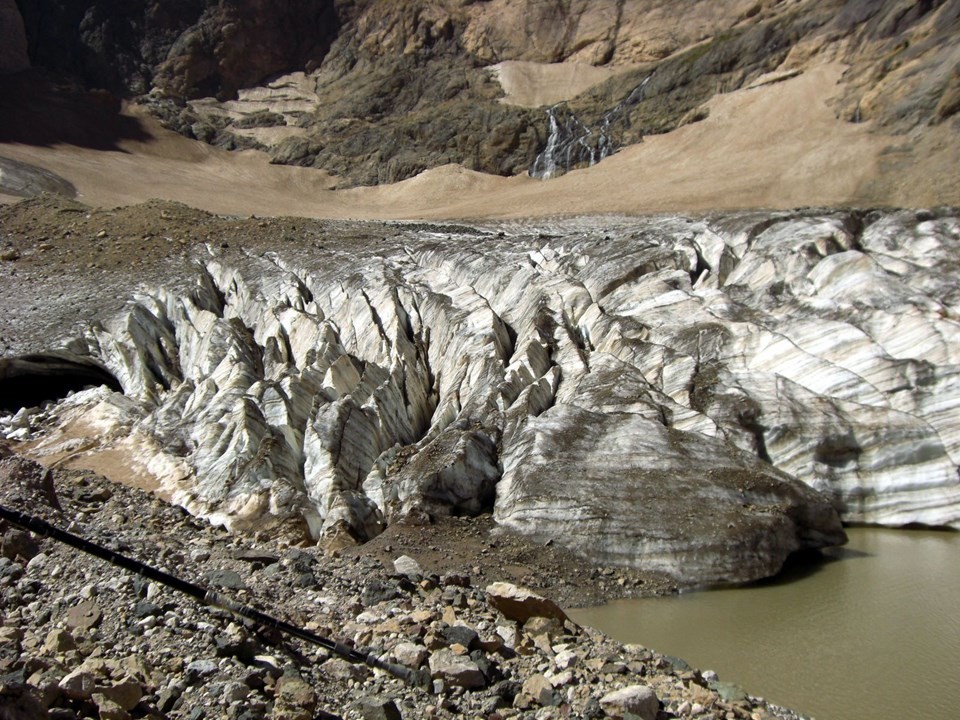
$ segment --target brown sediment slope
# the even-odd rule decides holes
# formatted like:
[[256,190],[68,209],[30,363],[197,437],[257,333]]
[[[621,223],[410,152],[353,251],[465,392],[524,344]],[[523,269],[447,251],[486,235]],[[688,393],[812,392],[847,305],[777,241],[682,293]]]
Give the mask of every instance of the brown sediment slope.
[[[0,142],[0,155],[52,171],[76,186],[80,201],[107,208],[155,198],[174,200],[217,213],[377,219],[394,218],[509,217],[596,213],[638,214],[665,211],[699,211],[757,207],[873,205],[927,206],[960,203],[960,150],[946,125],[930,128],[920,139],[884,134],[868,122],[856,124],[838,120],[828,103],[838,92],[843,66],[825,63],[779,81],[759,84],[711,99],[708,118],[663,135],[652,136],[593,167],[544,182],[524,176],[505,178],[486,175],[452,165],[429,170],[412,179],[391,185],[334,191],[332,177],[319,170],[270,165],[265,155],[255,151],[227,153],[169,132],[134,108],[123,112],[136,119],[139,132],[116,138],[114,144]],[[29,108],[38,124],[52,120],[38,115],[56,109],[36,102]]]

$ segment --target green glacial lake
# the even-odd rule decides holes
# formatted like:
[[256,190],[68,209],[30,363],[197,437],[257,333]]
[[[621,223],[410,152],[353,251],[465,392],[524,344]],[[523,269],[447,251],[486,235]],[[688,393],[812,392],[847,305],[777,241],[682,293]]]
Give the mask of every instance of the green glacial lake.
[[569,613],[577,622],[598,628],[621,641],[640,644],[683,659],[695,667],[717,671],[721,680],[737,683],[749,692],[821,720],[954,720],[960,717],[960,533],[951,532],[850,528],[848,546],[829,551],[825,562],[788,569],[783,578],[749,587],[688,593],[676,597],[625,601]]

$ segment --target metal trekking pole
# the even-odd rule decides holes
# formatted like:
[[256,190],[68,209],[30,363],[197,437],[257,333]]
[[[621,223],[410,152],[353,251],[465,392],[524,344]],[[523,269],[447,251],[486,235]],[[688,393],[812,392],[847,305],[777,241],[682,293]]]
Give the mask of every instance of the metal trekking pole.
[[263,626],[270,627],[324,648],[353,663],[362,663],[370,667],[379,669],[403,680],[412,686],[429,689],[430,677],[428,672],[384,661],[371,652],[364,652],[268,615],[251,607],[243,605],[214,591],[174,576],[56,527],[44,520],[0,505],[0,518],[42,536],[52,539],[169,587],[208,605],[218,607]]

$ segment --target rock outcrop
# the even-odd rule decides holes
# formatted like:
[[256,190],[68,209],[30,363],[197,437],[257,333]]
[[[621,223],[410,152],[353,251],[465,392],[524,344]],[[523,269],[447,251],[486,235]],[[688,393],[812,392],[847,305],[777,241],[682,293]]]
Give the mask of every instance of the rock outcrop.
[[14,0],[0,0],[0,74],[17,72],[25,69],[30,66],[27,50],[27,42],[23,22]]
[[[339,177],[342,186],[391,183],[450,162],[499,176],[532,172],[546,178],[599,160],[620,148],[703,118],[711,96],[748,86],[769,72],[800,72],[819,63],[838,61],[848,65],[835,106],[836,116],[852,122],[871,121],[888,131],[914,133],[911,142],[920,142],[932,124],[951,123],[958,107],[956,72],[960,58],[954,41],[960,25],[960,0],[914,3],[849,0],[782,2],[739,0],[720,4],[697,0],[680,5],[664,0],[604,0],[600,2],[545,0],[354,2],[326,0],[153,2],[120,6],[105,0],[20,2],[32,61],[38,66],[78,76],[86,85],[136,97],[177,132],[229,149],[259,148],[268,151],[275,162],[321,168]],[[571,83],[569,93],[550,96],[569,105],[549,112],[501,103],[505,93],[497,81],[503,64],[517,60],[550,68],[560,62],[608,69],[610,78],[596,86]],[[548,173],[535,164],[552,143],[564,142],[567,150]],[[568,128],[562,139],[555,136],[552,125],[559,115]],[[549,75],[528,71],[530,79]],[[634,93],[646,81],[642,98]]]
[[46,414],[49,431],[33,432],[27,410],[0,421],[5,436],[28,442],[36,457],[123,457],[126,476],[221,524],[249,529],[304,521],[311,536],[371,538],[389,523],[492,510],[498,523],[546,542],[558,542],[603,562],[668,572],[688,582],[744,581],[775,573],[790,552],[844,542],[839,519],[882,524],[960,525],[957,282],[960,218],[944,213],[795,213],[684,218],[573,220],[549,225],[401,226],[393,239],[234,249],[210,245],[197,262],[193,291],[143,288],[119,315],[92,325],[68,347],[110,371],[126,394],[101,389],[81,391]]
[[121,4],[105,0],[70,2],[60,0],[17,1],[22,14],[34,64],[78,77],[88,86],[122,94],[143,94],[155,87],[182,97],[210,96],[229,97],[239,88],[254,85],[274,74],[321,61],[337,31],[339,22],[334,3],[324,0],[287,0],[267,3],[262,0],[192,0],[185,2],[154,0],[145,3]]

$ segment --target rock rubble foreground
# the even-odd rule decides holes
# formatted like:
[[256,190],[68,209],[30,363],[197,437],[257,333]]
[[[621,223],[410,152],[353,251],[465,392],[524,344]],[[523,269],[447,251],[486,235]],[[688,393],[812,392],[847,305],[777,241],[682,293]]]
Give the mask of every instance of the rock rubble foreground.
[[423,572],[414,557],[398,558],[399,569],[366,556],[349,556],[290,544],[291,538],[232,535],[136,489],[119,486],[89,472],[48,471],[31,461],[10,454],[0,460],[0,498],[5,506],[30,506],[36,514],[76,534],[188,580],[207,585],[238,602],[431,675],[428,689],[411,687],[393,677],[248,624],[223,610],[204,606],[157,583],[10,526],[3,527],[0,566],[0,712],[4,718],[220,718],[255,719],[476,717],[481,718],[747,718],[796,718],[794,714],[719,682],[716,677],[636,645],[623,646],[588,628],[577,627],[552,601],[506,582],[478,585],[468,574]]

